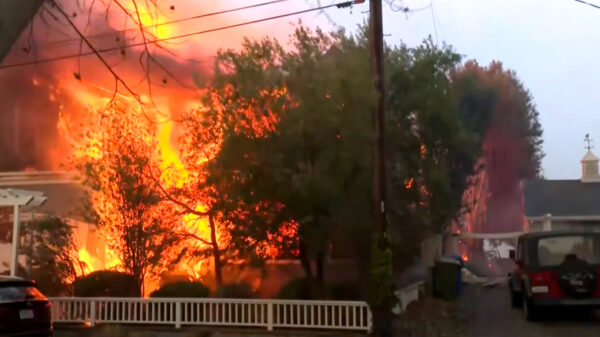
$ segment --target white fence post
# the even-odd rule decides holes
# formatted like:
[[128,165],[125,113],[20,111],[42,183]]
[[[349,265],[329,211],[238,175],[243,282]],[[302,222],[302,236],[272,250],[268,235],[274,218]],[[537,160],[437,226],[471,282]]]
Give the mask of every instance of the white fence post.
[[268,331],[272,331],[273,329],[273,304],[272,302],[268,302],[267,305],[267,327]]
[[367,306],[367,331],[369,334],[372,333],[373,326],[373,322],[372,311]]
[[181,305],[182,303],[178,301],[178,302],[174,303],[176,304],[175,309],[175,328],[179,329],[181,326],[181,317],[182,319]]
[[88,303],[90,303],[90,326],[93,327],[95,326],[96,320],[96,302],[95,300],[92,300]]

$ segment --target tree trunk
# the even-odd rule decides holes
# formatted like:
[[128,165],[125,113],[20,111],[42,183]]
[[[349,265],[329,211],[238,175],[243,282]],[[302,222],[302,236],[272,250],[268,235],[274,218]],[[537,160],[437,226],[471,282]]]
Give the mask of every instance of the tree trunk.
[[324,272],[326,260],[326,255],[322,250],[317,254],[316,261],[316,267],[315,290],[314,297],[321,299],[325,297],[325,272]]
[[215,277],[217,288],[222,287],[223,283],[222,273],[221,254],[217,240],[216,235],[216,227],[214,221],[213,215],[209,214],[208,218],[209,216],[210,233],[212,246],[214,262],[214,269]]
[[308,255],[308,248],[306,242],[301,238],[299,241],[299,257],[300,261],[305,273],[306,278],[309,280],[313,278],[313,275],[309,256]]

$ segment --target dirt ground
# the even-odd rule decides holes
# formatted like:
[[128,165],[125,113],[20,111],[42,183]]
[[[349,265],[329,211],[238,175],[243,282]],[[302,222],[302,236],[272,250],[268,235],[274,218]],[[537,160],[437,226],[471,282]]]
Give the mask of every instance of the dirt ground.
[[425,298],[409,305],[405,314],[400,316],[394,325],[394,336],[411,337],[465,337],[468,322],[459,309],[459,302],[448,302],[431,298]]

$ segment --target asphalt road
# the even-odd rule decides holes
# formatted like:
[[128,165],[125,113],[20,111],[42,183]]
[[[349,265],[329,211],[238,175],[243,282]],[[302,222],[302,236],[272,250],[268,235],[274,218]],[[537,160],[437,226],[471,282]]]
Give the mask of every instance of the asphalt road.
[[600,336],[600,312],[585,313],[563,310],[549,314],[545,319],[539,322],[527,322],[521,309],[514,309],[510,306],[508,289],[504,286],[493,288],[487,288],[471,286],[465,288],[460,301],[460,309],[468,320],[467,337],[511,337],[515,336],[524,337],[593,337]]

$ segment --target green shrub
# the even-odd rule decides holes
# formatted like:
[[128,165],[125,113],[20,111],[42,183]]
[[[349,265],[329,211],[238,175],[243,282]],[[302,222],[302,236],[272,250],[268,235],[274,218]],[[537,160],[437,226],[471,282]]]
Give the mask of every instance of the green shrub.
[[106,270],[99,270],[91,273],[83,277],[78,278],[74,281],[73,286],[74,295],[78,297],[140,297],[140,290],[134,277],[128,274],[116,271]]
[[326,285],[328,298],[334,300],[347,300],[349,301],[360,300],[362,296],[361,297],[360,287],[357,282],[346,281],[342,282],[330,283]]
[[236,283],[233,283],[225,285],[219,288],[216,293],[214,297],[223,298],[230,298],[247,299],[253,297],[254,293],[251,287],[248,283],[244,282],[240,282]]
[[303,277],[300,278],[292,279],[280,289],[276,296],[277,299],[312,299],[310,288],[310,285],[307,279]]
[[177,282],[164,285],[160,288],[154,291],[150,295],[150,297],[175,298],[203,298],[208,297],[210,293],[210,289],[206,286],[200,282],[189,282]]

